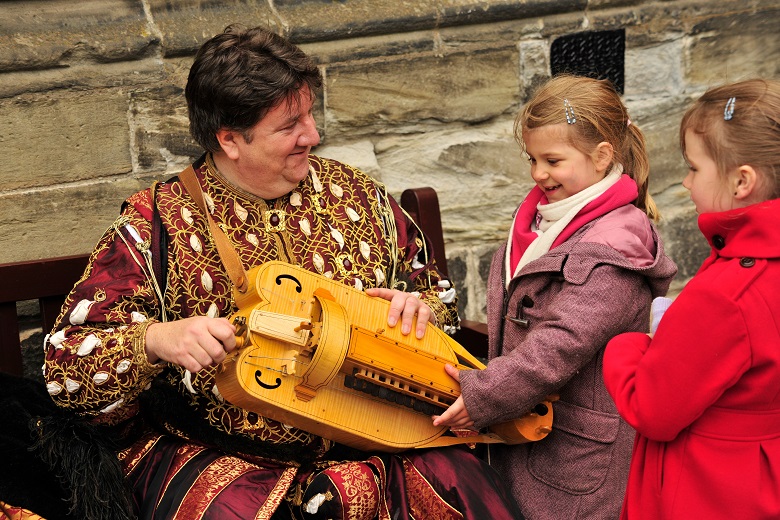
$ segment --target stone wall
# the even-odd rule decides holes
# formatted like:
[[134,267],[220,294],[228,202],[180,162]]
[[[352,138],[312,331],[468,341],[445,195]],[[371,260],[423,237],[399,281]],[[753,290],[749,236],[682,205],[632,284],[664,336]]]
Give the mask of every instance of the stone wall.
[[652,191],[664,215],[661,230],[671,254],[681,267],[681,283],[694,272],[707,250],[697,233],[692,206],[680,182],[686,170],[678,149],[677,126],[687,104],[710,85],[755,76],[778,77],[780,5],[777,0],[686,0],[678,1],[602,0],[180,0],[21,0],[0,2],[0,132],[5,167],[0,168],[0,263],[87,252],[112,222],[125,196],[178,172],[201,152],[189,136],[183,90],[192,56],[200,44],[232,22],[268,26],[289,37],[317,59],[326,79],[316,112],[323,142],[315,152],[350,163],[379,178],[397,197],[406,187],[431,185],[439,192],[450,272],[459,287],[465,316],[476,319],[484,318],[484,285],[490,256],[507,234],[512,212],[531,185],[527,165],[512,138],[513,118],[535,85],[550,75],[550,46],[557,37],[583,31],[625,29],[625,97],[633,122],[646,132],[652,161]]

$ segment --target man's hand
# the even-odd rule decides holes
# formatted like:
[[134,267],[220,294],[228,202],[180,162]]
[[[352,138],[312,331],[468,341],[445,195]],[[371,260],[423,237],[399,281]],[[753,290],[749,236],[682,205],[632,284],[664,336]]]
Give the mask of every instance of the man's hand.
[[[453,404],[439,416],[433,416],[433,425],[437,427],[440,426],[448,426],[452,428],[459,429],[469,428],[473,427],[474,423],[466,409],[462,396],[459,396]],[[446,364],[444,369],[449,375],[459,382],[459,370],[450,364]]]
[[406,335],[410,333],[416,315],[416,338],[421,339],[424,335],[428,321],[435,322],[434,314],[428,305],[413,294],[394,289],[380,288],[370,288],[365,291],[368,295],[382,298],[391,302],[388,317],[388,325],[393,328],[401,319],[401,328],[402,334]]
[[161,323],[155,323],[149,326],[146,332],[146,352],[150,363],[156,363],[161,360],[179,365],[191,372],[195,373],[208,366],[221,363],[225,358],[227,354],[236,348],[235,333],[235,328],[226,318],[213,318],[202,316],[197,316],[171,322]]

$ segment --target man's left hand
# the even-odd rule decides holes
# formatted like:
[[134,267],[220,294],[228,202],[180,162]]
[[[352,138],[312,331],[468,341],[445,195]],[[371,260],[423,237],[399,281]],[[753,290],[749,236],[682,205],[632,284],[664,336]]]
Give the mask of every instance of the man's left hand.
[[380,288],[370,288],[365,291],[369,296],[379,297],[391,302],[388,317],[388,325],[393,328],[401,319],[401,331],[405,335],[410,333],[416,317],[416,338],[421,339],[424,335],[428,321],[435,323],[435,317],[429,306],[423,301],[413,294],[394,289]]

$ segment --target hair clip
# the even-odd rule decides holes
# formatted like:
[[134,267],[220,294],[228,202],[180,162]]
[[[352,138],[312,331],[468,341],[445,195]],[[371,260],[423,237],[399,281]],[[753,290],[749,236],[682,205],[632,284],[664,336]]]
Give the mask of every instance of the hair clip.
[[734,112],[734,110],[736,99],[735,97],[730,97],[727,102],[724,111],[724,120],[728,121],[732,119]]
[[574,111],[572,106],[569,102],[568,99],[564,99],[564,105],[566,117],[567,124],[572,124],[576,123],[576,119]]
[[632,122],[629,117],[627,120],[627,124],[626,126],[628,127],[632,125]]

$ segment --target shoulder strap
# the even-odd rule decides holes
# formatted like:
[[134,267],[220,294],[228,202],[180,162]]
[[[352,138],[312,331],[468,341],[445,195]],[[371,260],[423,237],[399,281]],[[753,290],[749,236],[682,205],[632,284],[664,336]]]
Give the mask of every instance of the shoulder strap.
[[221,260],[235,288],[242,294],[246,292],[248,287],[247,277],[241,261],[228,237],[216,224],[213,220],[205,204],[204,197],[192,165],[191,165],[179,174],[179,178],[187,193],[193,200],[204,215],[206,216],[211,234],[214,240]]

